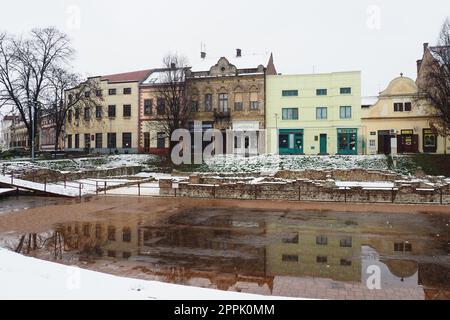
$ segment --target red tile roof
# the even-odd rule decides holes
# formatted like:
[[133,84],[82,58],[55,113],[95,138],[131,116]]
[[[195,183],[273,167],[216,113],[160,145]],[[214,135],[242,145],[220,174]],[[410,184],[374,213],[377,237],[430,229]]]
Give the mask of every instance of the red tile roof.
[[148,75],[152,72],[152,69],[149,69],[145,70],[137,71],[125,73],[115,74],[100,77],[102,81],[117,82],[129,82],[142,81],[146,79]]

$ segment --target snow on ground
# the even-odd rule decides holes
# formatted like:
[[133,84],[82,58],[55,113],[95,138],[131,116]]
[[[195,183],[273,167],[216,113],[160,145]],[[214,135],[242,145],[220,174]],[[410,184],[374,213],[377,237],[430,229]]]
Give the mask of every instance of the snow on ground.
[[368,189],[387,189],[391,190],[396,185],[392,182],[386,182],[382,181],[376,182],[366,182],[346,181],[336,181],[335,183],[337,187],[342,188],[363,187],[361,188]]
[[33,163],[30,161],[4,161],[0,163],[9,171],[22,172],[37,169],[42,169],[42,168],[55,170],[63,172],[66,171],[76,171],[94,169],[108,169],[126,166],[145,166],[148,162],[157,160],[159,158],[155,155],[135,154],[124,155],[107,156],[84,158],[69,159],[53,160],[39,160]]
[[269,296],[264,296],[192,287],[166,283],[125,278],[67,266],[24,256],[0,248],[0,299],[54,299],[58,300],[79,299],[109,299],[116,300],[121,299],[125,300],[134,299],[185,300],[211,300],[218,299],[222,300],[285,299]]
[[[72,197],[76,197],[80,195],[79,184],[75,186],[70,186],[64,187],[64,185],[49,183],[46,186],[42,183],[38,183],[30,181],[14,178],[13,181],[13,185],[20,188],[51,193],[57,195]],[[0,175],[0,183],[11,184],[11,176],[7,175]],[[89,193],[87,190],[81,189],[81,196],[85,195]]]
[[262,155],[248,158],[240,156],[221,155],[208,159],[206,164],[200,167],[198,171],[205,172],[248,172],[252,173],[260,172],[264,173],[275,172],[281,170],[316,170],[339,169],[361,169],[384,170],[389,170],[389,166],[386,156],[382,155],[364,156],[293,156],[271,155]]

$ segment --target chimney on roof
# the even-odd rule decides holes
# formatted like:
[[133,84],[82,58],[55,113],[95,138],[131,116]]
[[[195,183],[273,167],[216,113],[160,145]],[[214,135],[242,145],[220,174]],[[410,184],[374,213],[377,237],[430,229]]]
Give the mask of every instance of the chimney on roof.
[[430,43],[425,43],[423,44],[424,52],[425,53],[428,48],[429,44]]
[[417,62],[417,73],[419,73],[422,63],[422,60],[417,60],[416,64]]
[[206,57],[206,52],[202,51],[201,54],[201,59],[205,59]]
[[236,57],[242,57],[242,50],[238,48],[237,50],[236,48]]
[[176,67],[176,65],[173,61],[171,64],[171,69],[175,69]]

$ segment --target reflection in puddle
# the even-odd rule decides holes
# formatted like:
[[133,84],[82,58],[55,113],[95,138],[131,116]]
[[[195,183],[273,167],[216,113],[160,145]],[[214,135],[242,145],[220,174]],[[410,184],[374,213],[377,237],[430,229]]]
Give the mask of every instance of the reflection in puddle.
[[[126,215],[98,214],[89,221],[61,223],[47,233],[22,235],[18,239],[9,237],[8,247],[19,252],[71,264],[85,264],[92,269],[129,276],[188,285],[269,295],[318,298],[381,299],[402,298],[413,299],[436,298],[449,298],[450,284],[449,234],[448,219],[437,216],[396,214],[395,216],[383,214],[367,214],[270,211],[214,208],[181,209],[167,219],[157,222],[142,214]],[[382,290],[371,290],[366,286],[373,273],[374,265],[380,272],[379,284]]]

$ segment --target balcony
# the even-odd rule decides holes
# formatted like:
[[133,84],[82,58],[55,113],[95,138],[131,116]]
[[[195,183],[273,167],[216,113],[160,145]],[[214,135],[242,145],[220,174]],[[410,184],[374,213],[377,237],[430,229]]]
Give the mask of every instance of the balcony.
[[220,110],[214,109],[214,117],[216,121],[219,120],[229,120],[231,116],[230,111],[231,110]]

